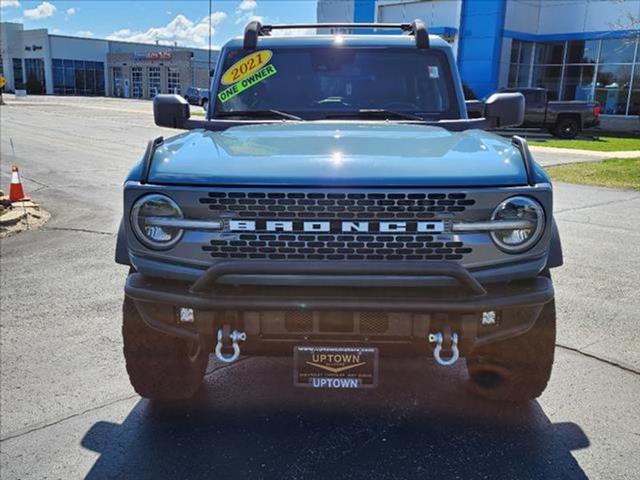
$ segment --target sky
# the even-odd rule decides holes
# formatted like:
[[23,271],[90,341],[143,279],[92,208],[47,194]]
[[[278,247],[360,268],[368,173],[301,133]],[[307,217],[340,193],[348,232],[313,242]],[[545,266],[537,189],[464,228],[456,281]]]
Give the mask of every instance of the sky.
[[[147,0],[52,0],[45,1],[17,0],[0,0],[0,21],[18,22],[23,23],[25,29],[46,28],[53,34],[112,39],[129,41],[168,44],[176,42],[181,46],[208,47],[209,16],[209,0],[179,0],[169,1]],[[219,47],[232,37],[241,35],[247,22],[254,19],[267,23],[295,23],[316,21],[316,0],[212,0],[212,46]]]

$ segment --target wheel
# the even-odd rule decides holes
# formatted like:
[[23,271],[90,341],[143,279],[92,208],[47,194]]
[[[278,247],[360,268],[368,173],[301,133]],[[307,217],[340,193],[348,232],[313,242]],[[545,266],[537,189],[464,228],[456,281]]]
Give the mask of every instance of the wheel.
[[136,392],[143,397],[154,400],[165,401],[183,400],[193,397],[200,387],[208,363],[209,349],[162,333],[151,328],[144,322],[132,300],[126,297],[123,304],[123,325],[122,329],[124,345],[123,350],[130,381]]
[[573,139],[577,136],[579,129],[579,123],[577,119],[570,117],[566,117],[564,118],[560,118],[556,123],[554,134],[559,137],[565,139]]
[[554,356],[556,325],[555,303],[552,301],[544,306],[537,321],[529,331],[521,335],[481,347],[469,355],[466,360],[469,377],[468,387],[471,392],[479,396],[497,401],[520,402],[531,400],[541,395],[547,385],[551,373]]

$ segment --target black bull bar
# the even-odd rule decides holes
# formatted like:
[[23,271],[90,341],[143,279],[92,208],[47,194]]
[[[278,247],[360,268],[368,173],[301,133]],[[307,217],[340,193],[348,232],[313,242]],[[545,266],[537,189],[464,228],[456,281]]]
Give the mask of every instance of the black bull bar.
[[[544,276],[504,283],[481,285],[467,269],[454,262],[386,262],[382,265],[375,262],[306,262],[234,261],[219,263],[208,268],[194,284],[148,277],[138,273],[130,274],[125,285],[125,294],[135,301],[144,320],[150,327],[168,334],[194,341],[199,340],[199,333],[188,327],[163,322],[149,313],[144,304],[162,304],[208,311],[240,310],[245,311],[288,310],[377,311],[471,313],[517,307],[535,307],[538,312],[555,297],[551,280]],[[327,288],[309,287],[236,287],[222,284],[221,279],[228,275],[285,275],[290,276],[309,275],[326,278]],[[340,275],[387,276],[408,277],[407,287],[379,288],[373,289],[358,287],[346,289],[329,288],[332,278]],[[460,287],[412,287],[410,279],[417,277],[446,277],[457,282]],[[501,330],[485,340],[491,341],[522,333],[530,328],[538,317],[535,313],[526,323]]]

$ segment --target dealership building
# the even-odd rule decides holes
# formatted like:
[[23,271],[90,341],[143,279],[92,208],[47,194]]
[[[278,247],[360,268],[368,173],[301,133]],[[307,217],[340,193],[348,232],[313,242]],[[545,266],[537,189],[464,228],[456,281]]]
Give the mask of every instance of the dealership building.
[[603,124],[616,128],[637,128],[640,111],[640,52],[638,46],[640,31],[640,0],[358,0],[318,0],[317,22],[370,22],[393,23],[409,22],[416,18],[424,19],[431,33],[440,35],[452,44],[463,81],[479,98],[505,87],[546,87],[552,99],[569,100],[597,100],[602,107]]
[[[65,36],[49,34],[47,29],[25,30],[22,24],[2,22],[0,26],[0,74],[6,78],[6,91],[25,90],[29,93],[39,94],[112,96],[130,98],[150,98],[159,93],[180,93],[192,86],[208,89],[209,77],[209,50],[180,47]],[[217,50],[211,54],[213,67],[218,57]]]

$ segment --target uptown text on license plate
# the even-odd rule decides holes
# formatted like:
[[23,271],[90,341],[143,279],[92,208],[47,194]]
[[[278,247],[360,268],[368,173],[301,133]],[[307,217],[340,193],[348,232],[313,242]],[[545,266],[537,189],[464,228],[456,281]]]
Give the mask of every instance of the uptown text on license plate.
[[332,347],[310,346],[295,346],[294,351],[294,385],[299,386],[317,388],[373,388],[377,386],[378,378],[378,349],[373,347]]

